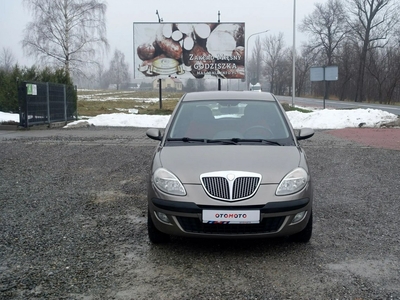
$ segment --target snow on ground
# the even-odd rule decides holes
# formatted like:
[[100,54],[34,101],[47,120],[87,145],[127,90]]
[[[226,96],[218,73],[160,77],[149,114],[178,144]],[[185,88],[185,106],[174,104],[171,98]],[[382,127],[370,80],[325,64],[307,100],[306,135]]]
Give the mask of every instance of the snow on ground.
[[[358,127],[363,122],[362,127],[378,127],[382,124],[391,122],[396,120],[397,116],[381,110],[370,109],[337,110],[329,109],[317,110],[310,113],[304,113],[296,111],[286,112],[294,128],[298,129],[307,127],[315,129],[337,129],[349,127]],[[118,113],[100,115],[85,121],[96,126],[121,126],[144,127],[149,127],[164,128],[168,122],[170,116],[145,115],[141,115]],[[66,128],[78,125],[81,121],[76,121],[67,125]]]
[[19,122],[19,114],[15,114],[3,112],[0,111],[0,123],[3,122],[11,121],[15,122]]
[[[297,111],[286,112],[293,126],[296,129],[307,127],[315,129],[336,129],[352,127],[359,127],[360,123],[364,127],[378,127],[382,124],[394,121],[398,118],[396,115],[380,110],[374,109],[355,109],[345,110],[324,109],[320,110],[315,110],[309,113],[304,113]],[[165,128],[170,116],[150,115],[139,115],[132,113],[114,113],[112,114],[104,114],[87,118],[87,120],[79,120],[68,124],[63,128],[77,127],[89,124],[97,126],[140,127],[151,128],[151,127],[160,128]],[[0,112],[0,123],[6,121],[12,121],[19,122],[19,114],[14,114]]]
[[130,127],[160,128],[164,128],[169,120],[170,116],[152,115],[142,115],[119,113],[115,113],[111,114],[104,114],[96,116],[84,121],[76,121],[69,124],[64,128],[66,128],[75,126],[81,122],[87,122],[90,124],[97,126],[104,126]]
[[294,111],[286,112],[294,128],[298,129],[307,127],[315,129],[336,129],[358,127],[362,124],[362,127],[380,127],[380,125],[394,121],[398,118],[397,115],[384,111],[375,109],[357,109],[345,110],[324,109],[320,110],[315,110],[310,113],[302,113],[298,111]]

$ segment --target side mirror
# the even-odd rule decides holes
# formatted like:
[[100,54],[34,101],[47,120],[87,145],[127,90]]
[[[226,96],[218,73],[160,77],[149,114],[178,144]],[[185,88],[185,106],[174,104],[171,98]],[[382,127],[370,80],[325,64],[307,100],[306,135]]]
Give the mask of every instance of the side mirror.
[[299,132],[297,136],[296,135],[297,140],[302,140],[307,139],[313,136],[315,132],[314,131],[313,129],[309,128],[301,128]]
[[158,129],[151,128],[153,129],[148,129],[146,132],[147,137],[148,137],[154,140],[158,140],[161,141],[163,136],[162,135],[160,130]]

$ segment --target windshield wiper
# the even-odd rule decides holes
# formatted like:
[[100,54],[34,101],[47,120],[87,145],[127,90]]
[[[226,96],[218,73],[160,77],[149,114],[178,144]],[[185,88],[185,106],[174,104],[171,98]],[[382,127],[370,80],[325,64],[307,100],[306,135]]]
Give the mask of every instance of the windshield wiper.
[[244,143],[263,143],[267,144],[274,145],[282,146],[283,145],[275,141],[263,139],[253,139],[237,138],[233,138],[231,139],[215,139],[207,140],[204,142],[209,143],[215,143],[232,144],[236,145],[243,142]]
[[237,143],[243,142],[258,143],[263,143],[271,145],[276,145],[281,146],[283,145],[278,142],[274,141],[265,139],[252,139],[238,138],[234,138],[233,141]]
[[188,143],[192,142],[211,143],[220,143],[225,144],[236,145],[240,143],[261,143],[265,144],[283,146],[280,143],[275,141],[263,139],[246,139],[242,138],[222,139],[207,139],[195,138],[184,137],[180,138],[167,138],[167,141],[180,141]]
[[214,143],[233,144],[237,144],[236,139],[208,139],[194,138],[185,137],[181,138],[167,138],[167,141],[180,141],[189,143],[190,142],[195,142],[210,143]]
[[167,138],[167,141],[174,141],[191,142],[199,142],[206,143],[207,141],[207,139],[193,138],[185,137],[181,137],[183,138]]
[[230,144],[237,145],[237,139],[235,138],[231,139],[213,139],[205,141],[208,143],[215,143]]

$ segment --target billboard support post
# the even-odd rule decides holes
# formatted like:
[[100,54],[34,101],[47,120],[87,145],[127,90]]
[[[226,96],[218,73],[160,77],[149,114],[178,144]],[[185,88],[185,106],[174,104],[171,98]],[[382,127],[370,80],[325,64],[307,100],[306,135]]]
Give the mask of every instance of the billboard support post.
[[159,81],[159,109],[162,109],[162,81],[161,79],[157,80]]

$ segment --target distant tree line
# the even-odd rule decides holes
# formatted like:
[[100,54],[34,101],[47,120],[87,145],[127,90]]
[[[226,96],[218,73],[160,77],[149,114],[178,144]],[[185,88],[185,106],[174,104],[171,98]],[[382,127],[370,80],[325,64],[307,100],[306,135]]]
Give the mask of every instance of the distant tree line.
[[[296,54],[296,96],[311,95],[317,97],[334,98],[359,102],[368,101],[390,104],[400,101],[400,53],[399,0],[328,0],[325,4],[316,3],[314,11],[303,19],[299,27],[300,31],[306,33],[309,38],[307,43],[301,45],[301,50]],[[271,92],[279,95],[292,94],[292,48],[285,45],[282,32],[275,36],[267,36],[262,40],[258,37],[248,63],[248,75],[255,81],[264,83],[269,86]],[[339,74],[337,81],[321,82],[310,82],[310,68],[314,66],[332,66],[338,66]]]
[[[254,48],[247,62],[247,78],[254,82],[260,82],[263,88],[279,95],[292,95],[292,56],[296,58],[295,72],[296,78],[295,95],[300,96],[310,96],[359,101],[374,101],[382,103],[391,103],[400,102],[400,51],[399,0],[327,0],[324,4],[316,3],[314,11],[300,22],[299,27],[300,31],[308,35],[308,41],[293,54],[292,47],[285,45],[283,34],[268,35],[263,39],[257,37]],[[96,88],[120,88],[130,82],[129,69],[123,53],[116,49],[107,69],[103,64],[102,54],[108,51],[109,45],[106,36],[106,23],[105,18],[107,7],[106,0],[23,0],[24,5],[28,8],[33,20],[27,23],[22,44],[26,54],[37,58],[45,68],[22,68],[15,64],[12,53],[6,48],[0,54],[1,81],[0,86],[0,110],[16,110],[16,91],[12,91],[16,83],[16,78],[64,83],[71,82],[81,87]],[[339,75],[338,81],[324,82],[310,82],[310,68],[314,66],[329,66],[338,65]],[[208,88],[203,81],[189,79],[185,87],[185,91],[203,90]]]
[[118,90],[123,89],[124,87],[129,85],[130,81],[129,66],[125,59],[125,55],[119,50],[115,49],[113,56],[109,63],[109,67],[107,70],[102,62],[92,61],[90,65],[86,65],[85,69],[81,69],[81,72],[73,76],[74,81],[79,87],[90,88],[97,88],[106,89],[110,88]]

